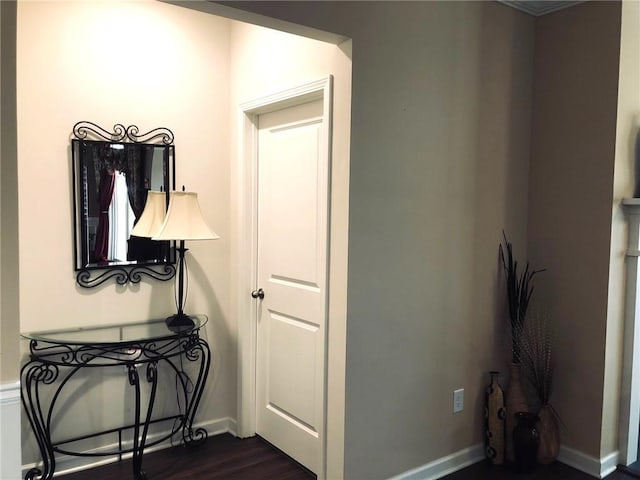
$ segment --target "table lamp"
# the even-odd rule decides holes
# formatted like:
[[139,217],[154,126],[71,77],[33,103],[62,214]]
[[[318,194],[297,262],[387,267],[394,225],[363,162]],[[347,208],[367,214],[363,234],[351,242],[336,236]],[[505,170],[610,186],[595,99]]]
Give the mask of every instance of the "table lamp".
[[[170,240],[179,242],[176,248],[178,255],[177,304],[177,313],[166,319],[167,326],[173,330],[192,327],[195,323],[184,311],[185,294],[184,290],[185,268],[185,253],[188,249],[184,246],[186,240],[206,240],[219,239],[220,237],[207,226],[202,216],[196,192],[171,191],[168,209],[161,224],[157,223],[157,210],[160,205],[154,205],[155,202],[161,203],[164,209],[165,194],[161,192],[148,192],[161,194],[161,201],[155,200],[156,195],[149,197],[143,213],[136,227],[145,219],[145,224],[140,228],[140,232],[157,241]],[[150,209],[148,224],[145,215]],[[137,234],[134,229],[132,235]]]

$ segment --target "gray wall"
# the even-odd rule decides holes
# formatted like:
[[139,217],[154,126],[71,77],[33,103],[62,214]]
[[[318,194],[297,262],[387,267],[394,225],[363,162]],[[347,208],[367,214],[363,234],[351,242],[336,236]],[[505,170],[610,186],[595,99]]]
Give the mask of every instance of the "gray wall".
[[[603,405],[610,249],[620,36],[620,2],[588,2],[541,18],[536,23],[534,106],[529,206],[529,255],[536,266],[548,268],[538,281],[539,300],[557,325],[557,368],[552,400],[567,428],[562,431],[563,444],[600,459]],[[612,453],[615,447],[615,429],[613,439],[602,454]],[[615,385],[610,394],[617,395]]]
[[16,3],[12,1],[0,2],[0,184],[0,229],[2,236],[0,243],[0,323],[2,327],[0,333],[0,385],[16,381],[18,377],[19,348],[18,281],[18,218],[16,120]]

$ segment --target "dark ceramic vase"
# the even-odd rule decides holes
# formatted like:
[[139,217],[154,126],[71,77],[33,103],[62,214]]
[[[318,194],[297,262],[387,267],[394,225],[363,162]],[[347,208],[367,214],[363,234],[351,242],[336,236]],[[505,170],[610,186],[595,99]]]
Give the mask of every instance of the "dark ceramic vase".
[[513,440],[513,432],[517,423],[516,412],[527,412],[529,409],[524,391],[520,380],[521,372],[521,365],[517,363],[511,363],[509,367],[509,384],[505,393],[505,406],[506,410],[505,425],[506,432],[505,437],[505,452],[506,460],[510,462],[514,462],[515,458]]
[[537,415],[527,412],[517,412],[516,415],[518,422],[513,432],[513,440],[515,459],[515,467],[518,472],[529,472],[535,469],[537,462],[537,454],[539,443],[539,433],[536,428],[536,424],[539,419]]

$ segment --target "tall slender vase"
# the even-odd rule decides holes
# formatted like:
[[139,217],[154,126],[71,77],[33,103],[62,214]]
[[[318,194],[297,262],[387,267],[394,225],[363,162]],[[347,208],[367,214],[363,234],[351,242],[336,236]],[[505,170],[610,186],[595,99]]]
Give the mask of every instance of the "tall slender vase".
[[490,371],[491,382],[486,390],[485,423],[485,434],[486,444],[485,453],[492,463],[498,465],[504,463],[505,441],[505,418],[504,393],[498,382],[499,371]]
[[540,442],[537,454],[537,461],[542,464],[548,464],[554,461],[557,457],[559,453],[559,445],[560,447],[558,421],[552,409],[549,405],[544,405],[538,414],[539,420],[536,427],[539,433]]
[[515,462],[515,455],[513,443],[513,432],[518,422],[517,420],[516,413],[521,412],[528,412],[529,409],[521,382],[521,364],[511,363],[509,367],[509,374],[510,378],[505,397],[506,415],[505,423],[506,447],[505,451],[507,461],[511,462]]

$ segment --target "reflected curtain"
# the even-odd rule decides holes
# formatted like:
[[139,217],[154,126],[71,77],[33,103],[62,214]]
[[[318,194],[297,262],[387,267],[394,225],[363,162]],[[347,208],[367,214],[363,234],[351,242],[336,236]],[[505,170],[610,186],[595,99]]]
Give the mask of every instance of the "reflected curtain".
[[[153,153],[153,148],[149,149],[138,145],[129,146],[126,155],[126,168],[125,173],[129,203],[134,214],[135,218],[134,225],[136,224],[143,212],[146,202],[149,185],[149,180],[146,176],[146,165],[151,164]],[[130,236],[128,242],[127,260],[132,261],[140,261],[153,260],[158,258],[157,247],[157,243],[148,238]]]
[[144,163],[142,160],[142,148],[137,145],[127,145],[126,156],[126,165],[124,169],[127,187],[129,202],[135,216],[136,223],[144,209],[147,191],[145,187],[144,170]]
[[113,170],[103,169],[100,174],[99,193],[98,191],[99,211],[98,224],[96,234],[95,246],[92,257],[92,262],[101,263],[108,261],[109,231],[109,222],[108,211],[113,195],[115,184],[115,176]]

